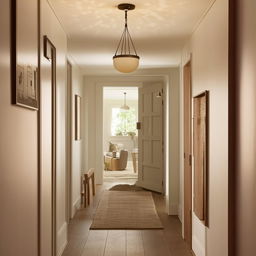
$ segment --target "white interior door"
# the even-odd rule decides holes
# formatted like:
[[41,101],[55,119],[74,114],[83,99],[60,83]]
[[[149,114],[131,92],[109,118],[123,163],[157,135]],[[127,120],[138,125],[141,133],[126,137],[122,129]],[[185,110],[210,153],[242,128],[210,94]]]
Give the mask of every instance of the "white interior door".
[[140,129],[138,130],[139,136],[139,158],[138,185],[147,189],[158,192],[163,193],[163,87],[162,83],[149,83],[140,88],[139,89],[139,117]]

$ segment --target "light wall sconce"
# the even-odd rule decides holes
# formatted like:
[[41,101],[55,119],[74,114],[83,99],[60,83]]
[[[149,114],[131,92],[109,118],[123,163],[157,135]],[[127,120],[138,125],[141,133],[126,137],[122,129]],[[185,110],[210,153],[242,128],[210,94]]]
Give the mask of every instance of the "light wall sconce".
[[162,92],[160,91],[158,91],[156,95],[157,98],[161,98],[162,96]]

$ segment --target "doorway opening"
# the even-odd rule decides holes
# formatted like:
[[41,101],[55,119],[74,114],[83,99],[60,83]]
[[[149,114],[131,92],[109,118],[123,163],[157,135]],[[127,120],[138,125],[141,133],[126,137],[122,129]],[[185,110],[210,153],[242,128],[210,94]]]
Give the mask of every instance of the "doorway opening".
[[136,125],[138,120],[138,87],[103,87],[103,150],[104,160],[103,181],[114,181],[118,180],[127,181],[127,180],[136,182],[138,178],[138,133]]

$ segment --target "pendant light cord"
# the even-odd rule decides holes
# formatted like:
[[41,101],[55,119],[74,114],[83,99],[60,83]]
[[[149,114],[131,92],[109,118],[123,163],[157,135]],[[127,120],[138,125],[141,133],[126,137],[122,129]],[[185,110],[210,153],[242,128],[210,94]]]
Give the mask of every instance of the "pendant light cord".
[[126,8],[125,13],[125,27],[128,27],[127,22],[128,24],[128,15],[127,14],[128,10]]
[[128,9],[125,9],[125,27],[120,40],[118,46],[116,50],[115,55],[116,56],[118,55],[118,51],[120,50],[120,54],[123,55],[131,55],[131,47],[135,54],[135,56],[138,56],[132,39],[128,29]]

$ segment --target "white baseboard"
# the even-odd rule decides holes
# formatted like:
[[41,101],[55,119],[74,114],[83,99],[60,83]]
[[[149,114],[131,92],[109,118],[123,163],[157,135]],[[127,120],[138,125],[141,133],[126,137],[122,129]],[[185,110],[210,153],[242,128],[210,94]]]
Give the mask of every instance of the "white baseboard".
[[57,234],[57,256],[61,256],[67,244],[67,222],[65,222],[58,231]]
[[81,197],[79,196],[72,205],[72,216],[71,217],[73,218],[75,214],[80,207],[81,201]]
[[198,237],[192,236],[192,248],[195,255],[196,256],[205,256],[205,249],[204,247],[197,238]]
[[178,210],[179,206],[176,204],[169,204],[169,210],[168,214],[171,215],[178,215],[179,213],[179,208]]

